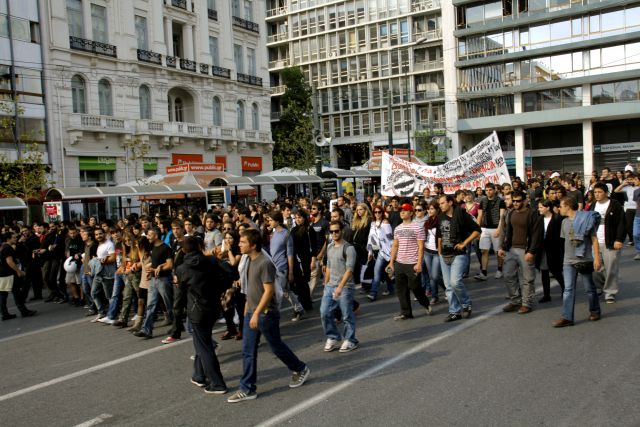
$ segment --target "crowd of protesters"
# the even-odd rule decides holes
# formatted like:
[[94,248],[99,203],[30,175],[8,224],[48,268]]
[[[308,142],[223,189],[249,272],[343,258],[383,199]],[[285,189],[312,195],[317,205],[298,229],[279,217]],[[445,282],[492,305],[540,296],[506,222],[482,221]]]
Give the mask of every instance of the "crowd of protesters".
[[[640,181],[632,169],[616,174],[606,168],[585,183],[573,175],[559,173],[502,184],[444,194],[439,183],[408,199],[371,194],[359,202],[350,194],[310,200],[304,197],[287,198],[268,204],[220,207],[205,213],[178,211],[175,217],[131,215],[116,222],[93,218],[72,222],[4,226],[0,254],[0,303],[4,322],[17,316],[8,311],[7,300],[10,292],[23,318],[37,314],[25,305],[30,301],[43,299],[43,288],[49,291],[44,301],[83,308],[92,322],[122,328],[143,339],[152,339],[156,328],[169,327],[163,344],[179,341],[186,329],[194,338],[195,356],[192,382],[209,393],[220,394],[227,392],[211,336],[213,325],[223,317],[226,328],[219,340],[242,340],[243,372],[239,389],[228,401],[237,402],[256,398],[257,348],[262,334],[273,352],[292,371],[290,388],[302,386],[311,371],[280,338],[280,303],[292,306],[291,322],[302,320],[313,308],[313,294],[319,283],[324,284],[319,310],[325,340],[324,351],[352,352],[360,346],[356,334],[357,315],[361,307],[358,296],[370,302],[395,294],[399,305],[397,322],[414,318],[413,299],[428,317],[433,314],[435,305],[447,303],[445,323],[472,317],[473,305],[464,281],[471,276],[471,258],[476,256],[480,269],[470,280],[488,281],[491,252],[497,256],[495,278],[504,280],[508,301],[502,311],[529,314],[537,305],[551,301],[551,276],[559,283],[563,302],[561,315],[553,327],[573,326],[577,277],[581,278],[589,302],[589,320],[597,322],[602,314],[600,303],[615,304],[620,287],[618,271],[623,244],[635,245],[635,260],[640,260]],[[534,282],[537,272],[541,275],[543,294],[536,299]]]

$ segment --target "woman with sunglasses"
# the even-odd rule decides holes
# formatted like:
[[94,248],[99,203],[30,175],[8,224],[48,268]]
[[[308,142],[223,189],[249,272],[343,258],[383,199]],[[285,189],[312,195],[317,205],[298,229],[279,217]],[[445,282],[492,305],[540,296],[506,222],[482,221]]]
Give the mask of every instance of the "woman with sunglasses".
[[392,241],[393,243],[393,231],[382,207],[376,205],[373,210],[373,221],[371,222],[367,246],[369,260],[375,260],[374,273],[370,291],[367,297],[370,301],[376,301],[380,284],[383,279],[387,285],[387,291],[382,292],[382,295],[388,295],[393,292],[394,286],[393,280],[390,279],[385,271],[385,266],[389,263]]
[[364,203],[358,203],[355,209],[351,227],[353,232],[352,236],[353,245],[356,251],[357,256],[356,263],[354,267],[353,278],[355,284],[363,284],[363,290],[371,287],[362,283],[362,274],[366,268],[368,256],[367,246],[369,233],[372,221],[371,217],[371,213],[368,206]]

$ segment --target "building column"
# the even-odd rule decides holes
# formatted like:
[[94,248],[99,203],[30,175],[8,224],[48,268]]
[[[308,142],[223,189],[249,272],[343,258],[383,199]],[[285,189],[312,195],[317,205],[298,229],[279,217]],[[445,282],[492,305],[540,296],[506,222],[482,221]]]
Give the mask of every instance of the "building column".
[[515,93],[514,96],[514,114],[519,114],[523,112],[522,93]]
[[154,52],[160,53],[167,56],[168,48],[165,43],[165,31],[163,13],[163,4],[151,4],[152,12],[149,28],[150,32],[149,37],[151,42],[150,49]]
[[193,10],[192,4],[192,0],[186,0],[186,9],[188,12],[192,12]]
[[90,0],[82,0],[83,21],[84,33],[84,38],[86,39],[93,40],[91,12],[91,5]]
[[182,26],[182,36],[184,45],[183,48],[183,55],[185,59],[192,60],[194,59],[193,54],[193,26],[186,24]]
[[593,124],[591,120],[587,120],[582,123],[583,160],[584,178],[590,177],[594,167],[593,140]]
[[520,177],[521,179],[525,180],[526,173],[525,160],[525,148],[524,127],[516,127],[514,131],[515,137],[515,152],[516,172],[516,176]]
[[166,18],[165,21],[165,38],[167,51],[167,55],[170,56],[174,56],[173,45],[172,19],[170,18]]

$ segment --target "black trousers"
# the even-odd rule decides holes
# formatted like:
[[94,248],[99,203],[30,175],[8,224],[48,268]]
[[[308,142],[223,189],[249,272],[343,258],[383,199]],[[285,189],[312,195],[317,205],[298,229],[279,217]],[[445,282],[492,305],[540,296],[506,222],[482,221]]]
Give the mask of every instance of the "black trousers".
[[34,259],[26,268],[25,284],[23,288],[23,299],[27,300],[30,288],[33,288],[33,298],[42,298],[43,282],[43,278],[41,265],[39,260]]
[[297,258],[294,262],[294,282],[292,288],[293,292],[297,295],[299,302],[306,311],[312,310],[312,302],[309,285],[310,277],[310,267],[311,259],[304,259],[299,262],[298,263]]
[[412,317],[412,312],[410,295],[412,291],[421,306],[426,308],[430,305],[429,300],[426,295],[420,284],[419,275],[413,271],[414,264],[402,264],[395,261],[394,266],[396,288],[396,292],[398,297],[402,314],[408,317]]
[[192,378],[197,381],[202,382],[207,382],[216,386],[220,386],[227,387],[220,369],[220,365],[216,355],[211,333],[214,323],[219,318],[219,313],[217,310],[203,316],[197,323],[192,321],[193,335],[193,340],[195,352],[195,357]]
[[564,282],[563,272],[561,268],[559,269],[554,269],[553,271],[549,270],[541,270],[541,276],[543,288],[543,295],[546,297],[550,297],[550,275],[552,275],[558,282],[561,288],[561,297],[565,287]]
[[625,211],[626,229],[626,233],[630,242],[633,242],[633,229],[634,219],[636,214],[636,210],[634,209],[626,209]]
[[173,324],[170,333],[171,337],[177,339],[181,339],[181,333],[184,332],[184,323],[183,323],[186,318],[187,296],[188,290],[180,286],[174,287],[173,320]]
[[[23,292],[22,294],[21,288],[24,283],[23,279],[14,276],[13,286],[11,292],[15,303],[20,312],[24,315],[28,310],[24,303]],[[5,316],[9,314],[7,306],[9,291],[0,291],[0,310],[2,315]]]

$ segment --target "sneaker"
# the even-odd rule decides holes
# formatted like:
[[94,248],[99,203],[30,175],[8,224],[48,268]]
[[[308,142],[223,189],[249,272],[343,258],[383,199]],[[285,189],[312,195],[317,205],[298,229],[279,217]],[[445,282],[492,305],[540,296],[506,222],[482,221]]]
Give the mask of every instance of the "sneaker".
[[175,338],[171,336],[169,336],[161,341],[163,345],[164,344],[169,344],[174,343],[181,340],[181,338]]
[[449,314],[448,314],[444,321],[445,322],[451,322],[456,321],[462,319],[462,317],[460,313],[451,313]]
[[629,246],[634,246],[634,242],[632,241],[631,241],[626,244]]
[[219,394],[217,395],[225,394],[228,392],[227,387],[223,385],[217,385],[209,384],[204,388],[204,392],[208,394]]
[[328,338],[325,344],[324,349],[325,352],[330,352],[338,348],[338,340],[332,339],[333,338]]
[[115,322],[115,321],[110,319],[106,316],[103,317],[99,319],[98,320],[99,323],[107,324],[111,324]]
[[358,348],[358,344],[350,341],[349,340],[345,340],[341,346],[339,350],[340,353],[344,353],[349,352]]
[[432,314],[433,309],[431,305],[427,305],[429,306],[425,307],[426,314],[429,316],[433,315]]
[[133,335],[137,337],[143,338],[147,340],[153,338],[152,335],[149,335],[144,332],[145,331],[139,330],[141,331],[134,332]]
[[462,317],[467,319],[471,317],[472,311],[472,310],[471,306],[467,306],[469,307],[463,308],[462,315]]
[[138,315],[136,314],[132,317],[131,321],[134,322],[138,319]]
[[376,300],[376,296],[372,294],[369,294],[366,296],[369,301],[374,302]]
[[[302,386],[310,375],[310,370],[308,366],[307,367],[306,365],[304,370],[300,372],[293,372],[292,375],[289,385],[290,388],[296,388]],[[341,350],[342,352],[342,347]]]
[[104,316],[101,314],[99,314],[91,320],[91,323],[96,323],[100,321]]
[[240,390],[239,390],[226,400],[228,401],[226,402],[232,403],[236,403],[248,400],[253,400],[257,398],[257,393],[255,392],[244,392]]
[[381,294],[384,296],[389,296],[390,294],[391,293],[387,290],[383,291]]
[[607,296],[605,300],[606,304],[614,304],[616,301],[615,296]]
[[473,277],[477,280],[480,281],[486,281],[488,279],[487,275],[483,274],[484,273],[480,273]]
[[190,358],[190,360],[195,361],[196,356],[195,355],[191,355]]
[[294,315],[291,320],[292,322],[296,322],[300,321],[303,317],[303,312],[294,312]]
[[498,270],[497,272],[496,270],[495,277],[496,279],[500,279],[504,276],[503,275],[502,271]]
[[633,259],[633,260],[640,261],[640,253],[639,253],[637,254],[636,254],[634,258]]
[[394,316],[394,321],[400,321],[409,319],[412,318],[408,316],[403,314],[399,314],[399,315]]
[[440,303],[438,302],[440,302],[438,298],[431,297],[429,301],[430,301],[430,305],[435,305]]
[[17,315],[9,313],[8,314],[2,315],[2,320],[4,321],[13,319],[17,318]]
[[190,382],[198,387],[199,387],[203,388],[207,386],[206,382],[202,381],[194,380],[196,379],[191,378]]

